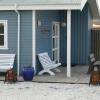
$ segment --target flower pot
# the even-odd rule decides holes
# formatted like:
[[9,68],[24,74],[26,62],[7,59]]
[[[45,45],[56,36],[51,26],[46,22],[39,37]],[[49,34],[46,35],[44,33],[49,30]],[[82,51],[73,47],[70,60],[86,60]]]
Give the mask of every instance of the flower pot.
[[23,67],[22,72],[23,79],[26,81],[32,81],[34,76],[34,68],[32,67]]

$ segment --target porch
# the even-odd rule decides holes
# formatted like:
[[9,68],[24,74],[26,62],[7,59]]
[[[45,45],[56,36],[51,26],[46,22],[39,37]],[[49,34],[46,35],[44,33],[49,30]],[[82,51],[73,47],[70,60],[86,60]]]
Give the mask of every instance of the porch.
[[[86,21],[88,20],[89,22],[88,14],[89,10],[88,9],[88,5],[86,5],[83,10],[84,11],[74,10],[57,10],[55,11],[51,10],[47,11],[49,10],[36,11],[36,21],[37,25],[36,29],[36,33],[35,37],[36,37],[35,43],[36,44],[34,48],[33,47],[33,51],[36,53],[33,53],[34,57],[33,63],[37,73],[42,70],[40,62],[39,63],[37,55],[40,53],[47,52],[52,60],[56,62],[61,62],[62,66],[68,66],[63,69],[66,70],[62,73],[66,75],[64,75],[61,77],[65,76],[70,77],[72,72],[71,71],[71,65],[84,65],[88,64],[88,57],[90,50],[90,32],[88,32],[88,24],[91,25]],[[35,51],[34,50],[35,47],[36,48]]]
[[[74,66],[71,68],[72,70],[71,69],[72,73],[72,77],[66,77],[66,73],[65,75],[66,71],[66,67],[59,67],[61,71],[60,73],[56,73],[56,75],[55,76],[51,76],[47,74],[45,74],[41,76],[36,75],[33,79],[33,82],[48,83],[76,83],[74,84],[79,83],[77,84],[82,83],[89,83],[90,76],[88,73],[87,75],[88,67],[87,65],[76,65],[78,66]],[[0,76],[0,81],[4,81],[5,79],[5,77],[4,76]],[[19,75],[18,80],[19,81],[24,81],[21,75],[20,77]]]
[[33,80],[33,81],[38,82],[42,82],[46,83],[44,82],[50,83],[48,82],[53,83],[89,83],[90,76],[88,73],[87,75],[88,67],[87,65],[76,65],[78,66],[74,66],[71,68],[72,70],[71,69],[72,77],[66,77],[66,73],[65,75],[66,71],[66,67],[60,67],[61,72],[60,73],[56,73],[56,75],[55,76],[51,76],[47,74],[40,76],[35,76]]

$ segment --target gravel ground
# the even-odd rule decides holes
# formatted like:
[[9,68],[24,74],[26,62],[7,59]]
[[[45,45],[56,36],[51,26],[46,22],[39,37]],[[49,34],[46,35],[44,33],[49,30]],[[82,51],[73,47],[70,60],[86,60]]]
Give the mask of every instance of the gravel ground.
[[98,86],[91,86],[93,85],[89,86],[88,84],[67,84],[51,83],[43,83],[27,82],[18,82],[14,84],[13,83],[11,84],[5,83],[4,85],[4,82],[0,82],[0,100],[57,100],[55,99],[60,100],[99,100],[100,98],[100,87]]

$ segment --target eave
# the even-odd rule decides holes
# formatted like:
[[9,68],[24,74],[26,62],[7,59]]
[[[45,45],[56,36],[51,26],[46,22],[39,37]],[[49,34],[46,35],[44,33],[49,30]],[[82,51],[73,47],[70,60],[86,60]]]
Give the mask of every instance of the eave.
[[81,10],[82,8],[81,4],[37,4],[31,5],[33,4],[29,5],[17,4],[8,5],[2,4],[0,4],[0,10],[15,10],[15,5],[17,5],[17,10],[70,10],[68,9],[73,10]]

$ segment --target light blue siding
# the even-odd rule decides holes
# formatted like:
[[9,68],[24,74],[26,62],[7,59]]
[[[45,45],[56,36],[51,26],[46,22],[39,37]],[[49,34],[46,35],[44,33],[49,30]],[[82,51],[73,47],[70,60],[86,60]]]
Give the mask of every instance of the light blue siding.
[[72,11],[72,64],[88,64],[88,57],[90,49],[90,37],[91,39],[90,35],[90,32],[92,23],[89,23],[90,18],[89,15],[90,12],[88,4],[87,4],[81,13],[81,11]]
[[[24,66],[31,65],[32,63],[32,11],[20,11],[21,17],[21,50],[20,54],[21,52],[20,59],[21,57],[20,62],[20,68]],[[12,53],[16,54],[16,58],[17,56],[17,39],[18,35],[17,30],[17,20],[18,22],[17,17],[18,17],[16,13],[14,12],[16,11],[0,11],[0,20],[8,20],[8,48],[10,49],[6,50],[0,50],[0,53]],[[15,66],[13,67],[16,67],[16,62],[15,60]]]
[[[66,52],[67,48],[67,26],[63,27],[61,25],[60,30],[60,60],[63,65],[66,65],[66,61],[68,60],[66,58],[67,54],[67,50]],[[60,22],[64,22],[67,23],[67,11],[60,11]]]
[[87,51],[88,53],[87,48],[88,37],[87,39],[88,32],[88,13],[87,9],[85,10],[82,11],[84,12],[76,11],[72,11],[72,63],[75,64],[86,64],[87,62]]
[[86,7],[82,12],[78,11],[72,11],[72,64],[86,64],[88,60],[87,61],[88,55],[87,53],[88,51],[87,43],[89,42],[88,39],[88,10]]
[[[0,11],[0,20],[8,20],[8,50],[2,50],[4,49],[0,50],[0,53],[12,53],[17,54],[17,14],[13,11]],[[14,67],[15,69],[16,65],[16,63]],[[16,61],[15,60],[15,62],[16,62]]]
[[20,68],[26,66],[32,65],[32,11],[22,11],[20,12],[21,16],[21,55],[20,56],[21,60],[21,64]]

